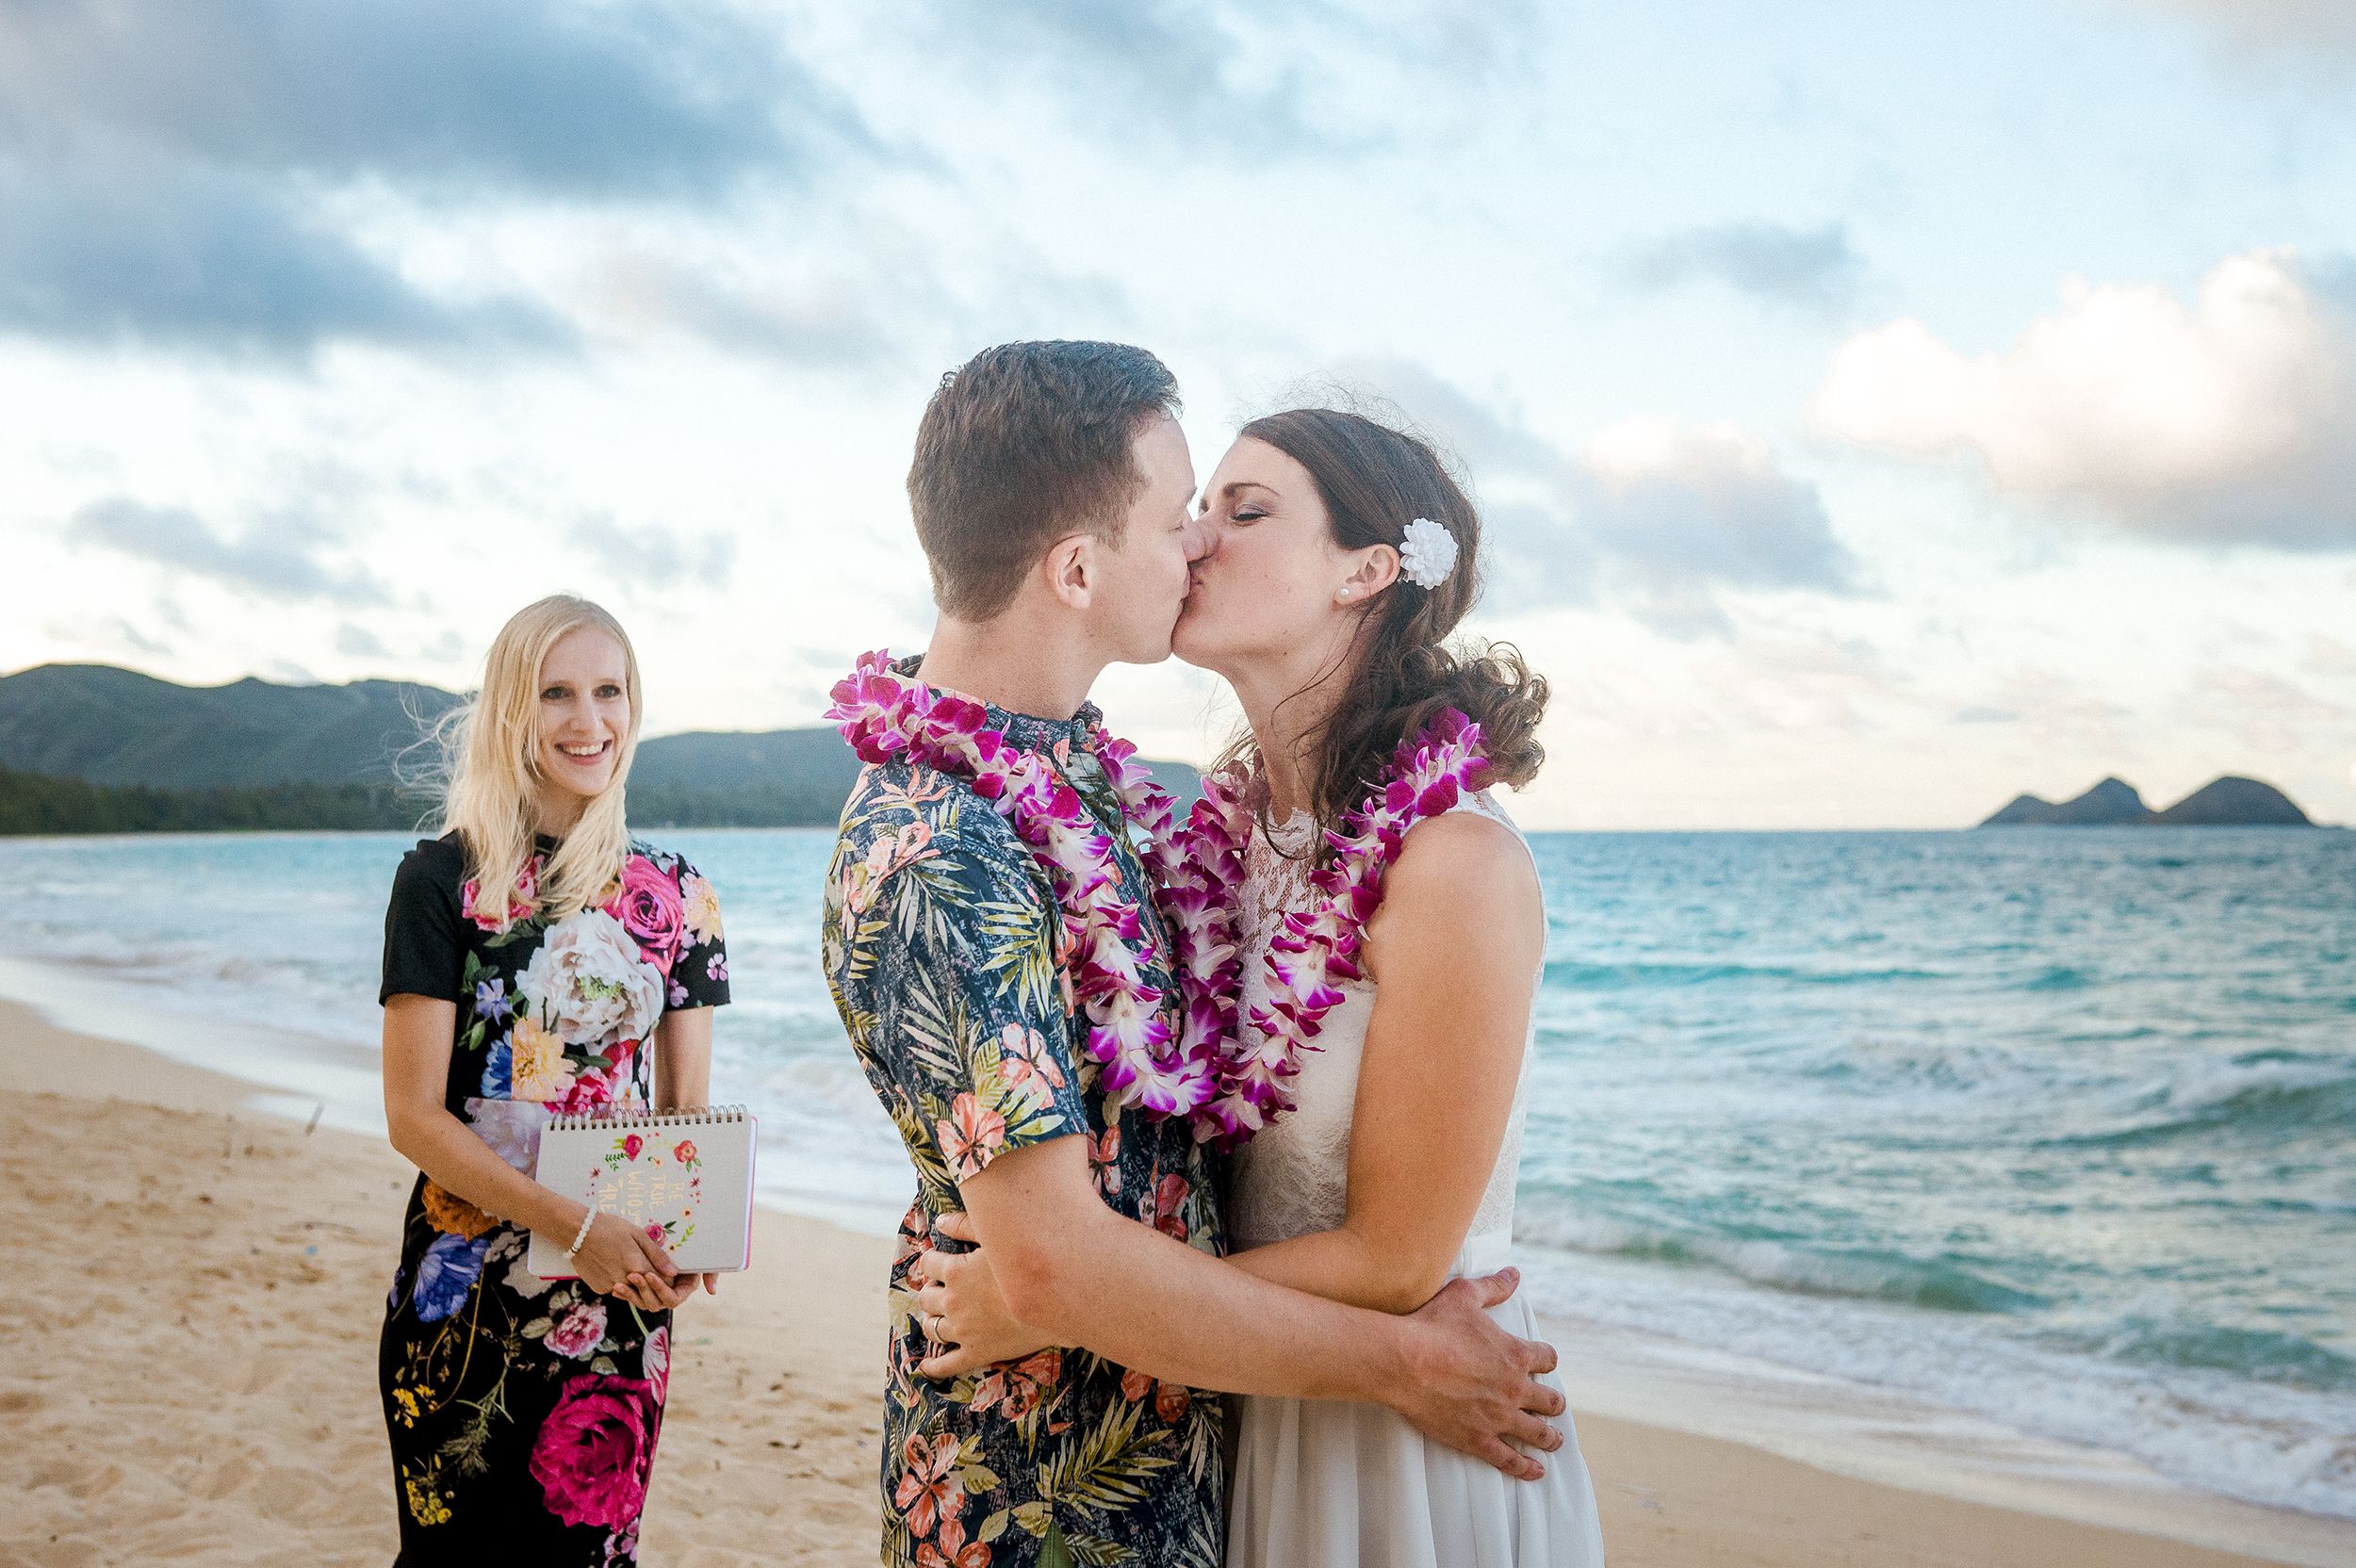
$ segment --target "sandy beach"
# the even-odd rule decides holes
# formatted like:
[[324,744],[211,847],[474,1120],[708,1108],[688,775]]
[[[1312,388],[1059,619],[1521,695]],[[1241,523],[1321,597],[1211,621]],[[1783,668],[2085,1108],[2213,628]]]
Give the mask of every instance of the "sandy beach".
[[[410,1168],[382,1141],[256,1110],[253,1086],[123,1044],[67,1032],[21,1005],[0,1002],[0,1044],[19,1097],[21,1138],[0,1149],[0,1217],[19,1242],[18,1287],[0,1313],[0,1457],[12,1478],[0,1564],[352,1563],[388,1560],[395,1547],[394,1505],[375,1384],[375,1343]],[[875,1560],[874,1416],[888,1243],[795,1215],[761,1214],[753,1273],[681,1314],[670,1404],[644,1531],[645,1560],[656,1564],[859,1563]],[[1611,1560],[1621,1565],[2068,1565],[2205,1568],[2274,1561],[2331,1562],[2356,1528],[2186,1495],[2156,1502],[2148,1516],[2184,1535],[2240,1540],[2255,1557],[2100,1525],[1837,1474],[1749,1446],[1599,1413],[1566,1355],[1581,1443],[1596,1482]],[[1618,1387],[1601,1404],[1623,1411],[1630,1396]]]

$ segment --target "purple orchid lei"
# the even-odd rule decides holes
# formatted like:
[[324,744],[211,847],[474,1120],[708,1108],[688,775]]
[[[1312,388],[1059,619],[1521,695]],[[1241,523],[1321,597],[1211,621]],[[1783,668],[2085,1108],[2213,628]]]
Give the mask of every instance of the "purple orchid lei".
[[1285,912],[1265,959],[1268,1002],[1252,1008],[1249,1021],[1256,1044],[1236,1027],[1235,889],[1241,885],[1243,853],[1254,822],[1242,777],[1232,774],[1212,776],[1167,856],[1219,882],[1219,924],[1207,934],[1210,956],[1230,955],[1211,977],[1215,994],[1206,999],[1191,989],[1199,966],[1190,961],[1180,975],[1188,988],[1189,1020],[1217,1008],[1220,1021],[1209,1046],[1219,1073],[1217,1092],[1196,1116],[1196,1136],[1231,1151],[1296,1107],[1288,1088],[1304,1051],[1312,1050],[1324,1015],[1344,999],[1335,981],[1364,979],[1358,958],[1366,927],[1381,903],[1383,874],[1415,822],[1451,810],[1464,794],[1482,788],[1489,772],[1479,726],[1452,707],[1398,747],[1383,784],[1324,836],[1334,857],[1309,876],[1319,897],[1309,910]]
[[1364,977],[1355,959],[1386,868],[1414,822],[1446,811],[1486,776],[1479,727],[1452,709],[1398,749],[1386,783],[1327,835],[1335,858],[1310,879],[1323,897],[1312,911],[1286,914],[1267,958],[1270,1000],[1251,1012],[1256,1045],[1238,1026],[1241,961],[1235,906],[1252,820],[1242,777],[1213,775],[1185,825],[1172,831],[1173,802],[1134,760],[1135,746],[1098,728],[1089,740],[1130,825],[1146,834],[1157,904],[1172,938],[1183,1020],[1175,1032],[1161,1017],[1164,993],[1142,979],[1144,936],[1138,907],[1121,897],[1112,841],[1049,762],[985,727],[983,705],[898,675],[887,651],[862,655],[852,675],[835,685],[827,716],[864,762],[909,761],[963,777],[1009,822],[1048,871],[1061,908],[1067,986],[1090,1018],[1087,1050],[1116,1106],[1137,1105],[1153,1117],[1188,1116],[1197,1138],[1231,1150],[1295,1107],[1285,1088],[1327,1012],[1343,999],[1333,981]]
[[[1155,1116],[1191,1115],[1215,1092],[1216,1076],[1208,1057],[1181,1050],[1161,1012],[1163,993],[1141,977],[1144,934],[1138,907],[1122,897],[1113,841],[1047,760],[1009,744],[1001,732],[985,727],[983,705],[897,675],[888,652],[862,655],[851,676],[834,686],[828,716],[865,762],[907,761],[960,776],[1005,816],[1049,872],[1062,912],[1064,969],[1073,1000],[1088,1011],[1088,1054],[1103,1068],[1101,1082],[1117,1105],[1137,1105]],[[1135,800],[1148,814],[1137,824],[1153,832],[1153,805],[1165,830],[1171,804],[1128,761],[1135,749],[1099,729],[1090,740],[1128,814]]]

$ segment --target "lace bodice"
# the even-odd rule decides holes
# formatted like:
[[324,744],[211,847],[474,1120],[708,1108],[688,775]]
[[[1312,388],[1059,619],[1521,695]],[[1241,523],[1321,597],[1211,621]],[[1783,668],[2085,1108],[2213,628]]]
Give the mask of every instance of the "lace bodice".
[[[1348,1169],[1356,1088],[1377,988],[1372,981],[1342,983],[1343,1001],[1324,1016],[1322,1027],[1292,1082],[1298,1109],[1254,1137],[1234,1157],[1228,1207],[1231,1239],[1241,1248],[1337,1227],[1346,1217]],[[1245,1016],[1268,999],[1264,961],[1282,913],[1305,909],[1315,893],[1309,883],[1310,861],[1302,856],[1315,826],[1307,813],[1298,813],[1274,827],[1275,843],[1256,829],[1250,846],[1239,908]],[[1526,1040],[1506,1134],[1467,1236],[1511,1232],[1534,1025]],[[1463,797],[1455,810],[1470,810],[1515,827],[1486,791]],[[1540,975],[1532,973],[1533,999]]]

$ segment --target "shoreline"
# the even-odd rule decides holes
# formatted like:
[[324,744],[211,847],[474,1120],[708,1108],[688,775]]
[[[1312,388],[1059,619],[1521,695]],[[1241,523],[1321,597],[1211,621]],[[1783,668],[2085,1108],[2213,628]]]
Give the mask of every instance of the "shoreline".
[[[2356,1557],[2356,1525],[2189,1492],[2087,1449],[2075,1470],[2052,1470],[2068,1452],[1988,1425],[1963,1430],[1964,1451],[1890,1444],[1906,1401],[1858,1403],[1854,1386],[1694,1352],[1688,1377],[1663,1377],[1657,1355],[1622,1360],[1627,1331],[1549,1320],[1564,1366],[1613,1561],[1665,1564],[1941,1563],[2329,1564]],[[286,1354],[319,1364],[323,1424],[266,1398],[240,1420],[282,1424],[286,1453],[328,1443],[351,1516],[334,1527],[356,1550],[364,1537],[390,1548],[392,1507],[373,1382],[374,1336],[410,1168],[373,1133],[324,1116],[326,1102],[49,1020],[42,1008],[0,998],[0,1029],[21,1094],[112,1156],[105,1178],[136,1200],[139,1255],[230,1283],[232,1268],[189,1257],[249,1204],[281,1241],[306,1235],[293,1278],[357,1299],[332,1332],[311,1326]],[[761,1561],[786,1532],[809,1560],[873,1560],[875,1379],[889,1241],[763,1204],[756,1255],[780,1261],[702,1308],[703,1334],[683,1324],[680,1343],[703,1366],[679,1380],[646,1521],[650,1560]],[[90,1394],[124,1382],[110,1343],[73,1324],[0,1319],[7,1366],[44,1371],[0,1375],[0,1410],[27,1414],[0,1444],[29,1479],[41,1562],[90,1561],[57,1526],[83,1518],[109,1541],[120,1531],[96,1505],[135,1468],[159,1437],[141,1408],[154,1391]],[[211,1154],[203,1235],[144,1201],[170,1189],[173,1145]],[[53,1235],[62,1216],[18,1212],[34,1184],[10,1178],[9,1219]],[[87,1388],[70,1416],[40,1383],[78,1368]],[[195,1488],[206,1516],[243,1494],[215,1476]],[[77,1266],[97,1296],[126,1279],[102,1257]],[[240,1188],[240,1164],[293,1164],[286,1179]],[[202,1415],[179,1429],[191,1453],[219,1437]],[[53,1457],[59,1443],[87,1456],[70,1478]],[[764,1546],[740,1559],[727,1544],[754,1528]],[[196,1372],[188,1400],[202,1412],[218,1401]],[[229,1374],[234,1403],[260,1375]],[[250,1543],[218,1560],[255,1561]],[[249,1504],[257,1525],[274,1510],[260,1498]]]

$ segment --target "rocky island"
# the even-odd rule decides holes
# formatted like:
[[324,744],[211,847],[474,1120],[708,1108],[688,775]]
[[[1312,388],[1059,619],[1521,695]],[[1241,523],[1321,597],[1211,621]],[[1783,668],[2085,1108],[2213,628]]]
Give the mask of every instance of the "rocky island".
[[2024,792],[1977,825],[1984,827],[2014,825],[2064,825],[2315,826],[2302,809],[2280,790],[2262,781],[2236,776],[2222,776],[2163,810],[2152,810],[2133,786],[2115,776],[2106,778],[2076,797],[2057,803]]

